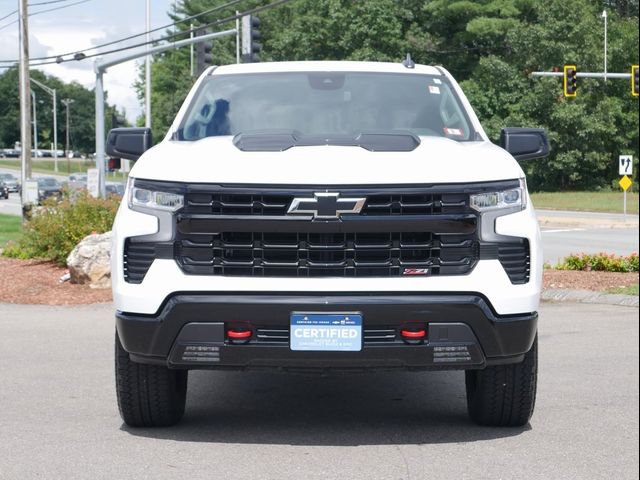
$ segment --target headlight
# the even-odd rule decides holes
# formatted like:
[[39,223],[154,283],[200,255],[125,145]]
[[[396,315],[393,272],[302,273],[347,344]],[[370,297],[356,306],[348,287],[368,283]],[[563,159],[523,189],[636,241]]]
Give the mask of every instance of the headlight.
[[128,202],[130,208],[142,207],[172,212],[181,208],[184,203],[183,195],[172,193],[151,190],[133,186],[129,189],[129,197]]
[[470,195],[470,206],[480,212],[490,211],[504,209],[523,210],[526,206],[526,184],[524,179],[520,179],[520,187],[513,189],[495,192],[489,192]]

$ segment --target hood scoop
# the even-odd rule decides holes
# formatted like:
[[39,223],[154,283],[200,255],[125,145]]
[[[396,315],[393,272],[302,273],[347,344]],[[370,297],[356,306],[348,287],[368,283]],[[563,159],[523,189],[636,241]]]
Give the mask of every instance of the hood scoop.
[[237,134],[233,139],[233,143],[239,150],[247,152],[275,152],[288,150],[293,147],[308,146],[357,146],[369,151],[380,152],[409,152],[415,150],[420,144],[420,138],[410,132],[395,131],[391,133],[385,132],[380,133],[374,132],[359,133],[354,135],[331,134],[327,135],[306,135],[297,131],[268,131],[264,132],[245,132]]

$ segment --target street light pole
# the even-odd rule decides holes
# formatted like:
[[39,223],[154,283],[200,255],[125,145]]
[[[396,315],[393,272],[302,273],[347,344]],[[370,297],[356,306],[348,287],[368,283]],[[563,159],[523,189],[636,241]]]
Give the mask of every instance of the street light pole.
[[34,78],[30,80],[43,89],[52,96],[53,100],[53,140],[54,146],[53,150],[54,164],[54,168],[55,172],[58,172],[58,152],[57,129],[57,94],[56,90],[48,87]]
[[151,128],[151,56],[149,55],[150,43],[150,0],[146,0],[146,50],[147,54],[145,58],[145,68],[146,84],[145,97],[146,101],[145,110],[145,125],[147,128]]
[[70,160],[69,156],[70,138],[70,124],[69,105],[75,101],[68,98],[61,101],[66,107],[66,144],[65,155],[67,158],[67,173],[70,174]]

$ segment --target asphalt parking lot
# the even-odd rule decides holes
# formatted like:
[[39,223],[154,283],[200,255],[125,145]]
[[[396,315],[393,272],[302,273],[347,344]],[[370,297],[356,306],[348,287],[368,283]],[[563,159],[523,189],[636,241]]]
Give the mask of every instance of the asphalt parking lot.
[[133,430],[122,425],[117,411],[113,383],[113,323],[111,305],[58,308],[0,304],[1,405],[3,414],[0,424],[0,479],[147,479],[173,478],[196,479],[348,479],[504,478],[638,479],[638,374],[638,308],[617,306],[543,303],[540,314],[540,375],[538,401],[531,425],[521,429],[482,428],[467,421],[462,372],[390,373],[342,377],[287,376],[278,374],[194,372],[190,378],[186,417],[180,425],[171,429]]

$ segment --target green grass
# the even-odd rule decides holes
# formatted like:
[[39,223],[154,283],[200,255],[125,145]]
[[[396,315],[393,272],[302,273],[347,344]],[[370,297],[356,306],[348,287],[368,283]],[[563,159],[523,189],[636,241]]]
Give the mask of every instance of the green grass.
[[619,294],[638,296],[639,294],[639,286],[640,285],[636,284],[634,285],[630,285],[630,286],[608,289],[607,291],[608,293]]
[[20,216],[4,215],[0,214],[0,247],[2,247],[9,241],[13,240],[17,240],[21,233],[22,229],[22,220]]
[[[32,162],[32,171],[36,173],[47,174],[53,174],[66,176],[70,173],[86,173],[88,168],[95,168],[95,162],[91,160],[81,160],[75,159],[67,162],[67,159],[62,158],[58,160],[58,172],[55,172],[55,160],[50,160],[34,159]],[[20,170],[20,159],[0,159],[0,167],[5,167],[12,168],[18,171]],[[123,173],[117,172],[108,173],[106,179],[120,181],[126,178]]]
[[[622,191],[603,191],[595,192],[579,191],[577,192],[549,192],[531,193],[532,201],[536,208],[544,209],[586,211],[596,212],[623,213],[623,195]],[[638,214],[639,210],[639,196],[637,192],[627,192],[627,213],[632,214]]]

